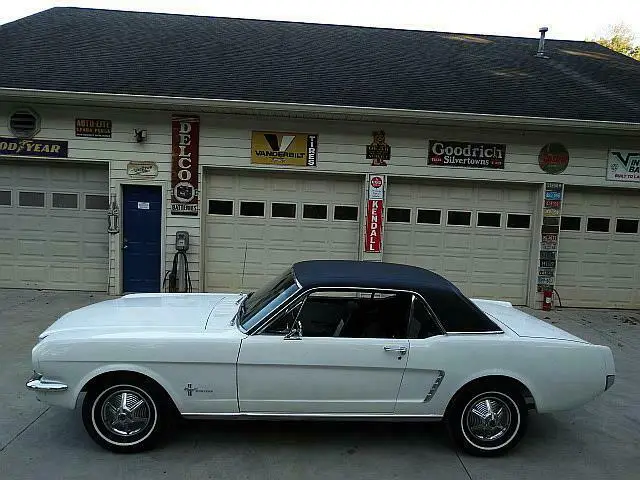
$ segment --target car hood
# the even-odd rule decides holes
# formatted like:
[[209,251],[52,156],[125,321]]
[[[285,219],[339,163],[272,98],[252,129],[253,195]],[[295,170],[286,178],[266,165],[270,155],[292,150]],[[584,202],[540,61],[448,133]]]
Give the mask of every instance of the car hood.
[[157,293],[153,294],[130,294],[116,299],[99,302],[68,313],[62,316],[41,334],[40,339],[57,332],[84,331],[94,333],[107,333],[137,330],[150,331],[213,331],[234,328],[231,322],[239,307],[236,303],[241,296],[232,294],[172,294]]
[[511,303],[480,299],[471,299],[480,309],[494,319],[500,324],[508,328],[519,336],[523,337],[553,339],[566,340],[584,343],[590,343],[585,340],[578,337],[533,316],[514,308]]

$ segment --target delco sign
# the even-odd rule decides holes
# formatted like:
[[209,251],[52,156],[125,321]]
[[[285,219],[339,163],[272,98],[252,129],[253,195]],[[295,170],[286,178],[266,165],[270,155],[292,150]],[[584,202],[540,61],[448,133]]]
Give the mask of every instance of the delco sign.
[[171,185],[172,189],[171,198],[171,215],[198,215],[198,170],[199,148],[199,117],[191,117],[172,116],[172,156]]
[[607,174],[607,180],[626,182],[635,182],[640,183],[640,148],[633,150],[610,149],[608,157]]

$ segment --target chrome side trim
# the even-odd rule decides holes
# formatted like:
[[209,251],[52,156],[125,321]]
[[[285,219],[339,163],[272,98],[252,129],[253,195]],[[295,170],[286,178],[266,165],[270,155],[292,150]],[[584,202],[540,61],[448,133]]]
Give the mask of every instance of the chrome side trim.
[[437,421],[442,420],[443,416],[431,414],[421,415],[399,414],[360,414],[338,413],[306,413],[292,414],[270,413],[182,413],[181,415],[186,418],[196,418],[226,420],[333,420],[356,421]]
[[496,330],[498,331],[490,331],[468,332],[458,332],[452,331],[446,333],[449,335],[453,335],[457,336],[466,335],[489,335],[504,334],[504,331],[500,330]]
[[49,380],[43,379],[43,375],[35,372],[32,376],[26,383],[26,387],[31,390],[35,391],[48,392],[56,392],[65,391],[69,388],[67,385],[60,382]]
[[428,402],[432,399],[440,385],[445,375],[445,372],[439,369],[438,374],[430,390],[423,401],[424,403]]

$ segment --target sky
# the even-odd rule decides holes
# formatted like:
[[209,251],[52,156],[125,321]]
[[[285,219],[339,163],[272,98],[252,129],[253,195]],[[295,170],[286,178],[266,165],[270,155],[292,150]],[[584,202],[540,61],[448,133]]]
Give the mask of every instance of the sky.
[[633,29],[640,44],[640,0],[385,0],[321,0],[314,2],[302,0],[172,0],[65,0],[0,0],[0,25],[55,6],[69,6],[186,14],[356,25],[483,34],[491,34],[530,37],[539,37],[538,27],[549,26],[548,38],[559,39],[583,40],[604,34],[609,25],[625,22]]

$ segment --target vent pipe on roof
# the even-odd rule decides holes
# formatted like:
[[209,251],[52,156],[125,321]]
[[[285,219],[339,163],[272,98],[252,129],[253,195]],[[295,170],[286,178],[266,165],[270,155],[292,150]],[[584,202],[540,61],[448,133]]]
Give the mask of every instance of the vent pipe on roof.
[[549,30],[548,27],[541,27],[540,29],[539,27],[540,37],[538,49],[536,56],[540,58],[549,58],[545,53],[545,35],[548,30]]

